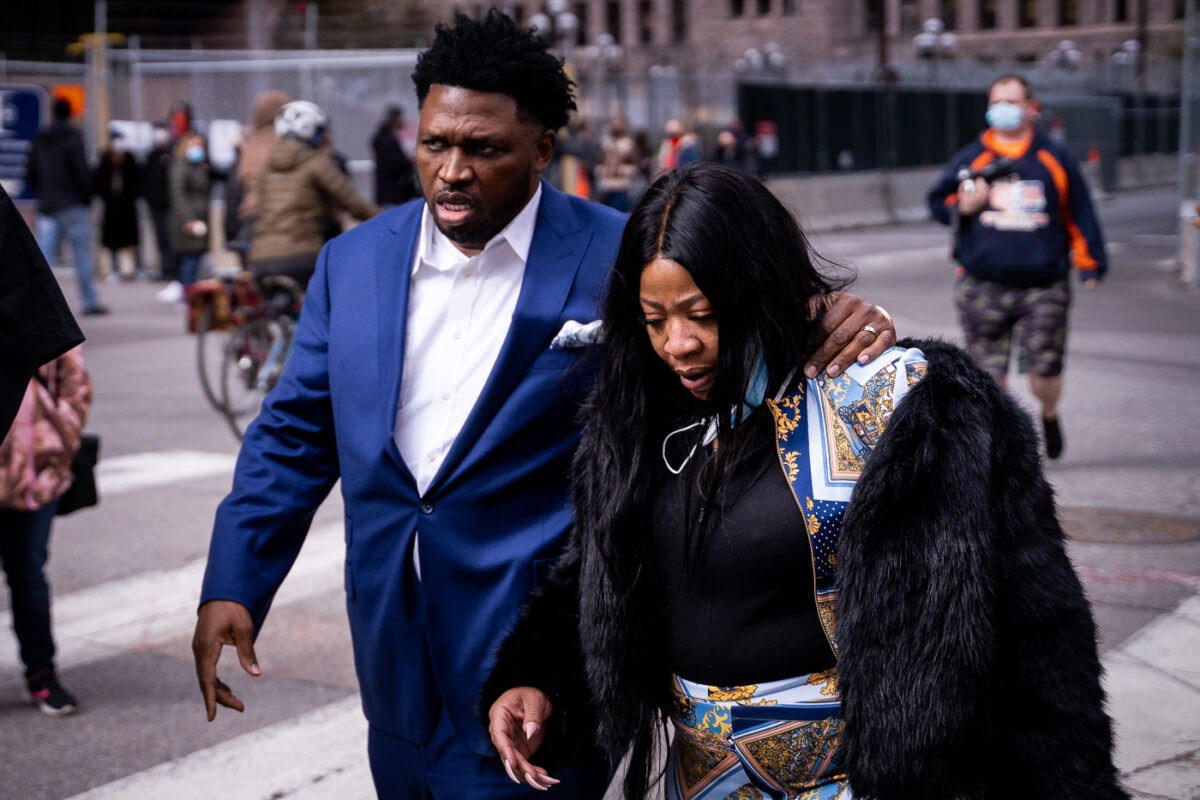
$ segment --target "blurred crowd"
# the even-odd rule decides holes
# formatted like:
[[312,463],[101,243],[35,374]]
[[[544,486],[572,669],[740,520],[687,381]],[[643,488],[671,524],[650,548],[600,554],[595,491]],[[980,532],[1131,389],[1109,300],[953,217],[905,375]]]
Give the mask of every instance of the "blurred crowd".
[[[107,314],[97,283],[158,279],[167,284],[157,295],[162,302],[179,303],[206,269],[205,254],[226,247],[257,275],[278,270],[306,281],[322,243],[343,230],[350,217],[362,219],[421,195],[412,158],[415,137],[400,105],[386,106],[369,143],[374,165],[374,204],[369,203],[355,190],[345,157],[334,147],[333,122],[319,107],[273,89],[257,96],[236,146],[236,161],[227,169],[214,165],[204,124],[185,100],[173,103],[165,119],[153,122],[151,148],[140,153],[129,142],[125,127],[113,125],[94,165],[87,164],[82,136],[66,99],[55,100],[52,122],[39,133],[30,152],[27,178],[38,200],[38,243],[53,264],[63,241],[70,246],[83,314]],[[660,174],[696,161],[709,160],[755,175],[761,174],[758,147],[738,119],[703,137],[672,118],[660,132],[633,130],[624,116],[616,115],[605,121],[576,119],[559,141],[548,179],[568,192],[628,213],[647,186]],[[212,200],[219,186],[224,199],[224,215],[214,216]],[[266,226],[260,226],[264,194],[268,195]],[[283,123],[281,115],[290,104],[295,114]],[[298,115],[305,117],[302,129],[293,129]],[[95,198],[98,214],[90,213]]]

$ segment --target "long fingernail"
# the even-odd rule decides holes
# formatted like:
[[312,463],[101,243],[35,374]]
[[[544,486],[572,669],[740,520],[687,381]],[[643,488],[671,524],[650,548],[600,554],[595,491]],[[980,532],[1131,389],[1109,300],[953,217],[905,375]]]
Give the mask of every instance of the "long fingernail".
[[539,730],[539,725],[535,722],[527,722],[524,726],[524,732],[527,739],[531,739]]
[[505,768],[511,780],[515,783],[520,784],[521,782],[517,777],[513,771],[511,767],[510,761],[508,759],[504,759]]
[[546,791],[549,787],[542,786],[530,773],[526,773],[527,783],[534,788],[542,791]]

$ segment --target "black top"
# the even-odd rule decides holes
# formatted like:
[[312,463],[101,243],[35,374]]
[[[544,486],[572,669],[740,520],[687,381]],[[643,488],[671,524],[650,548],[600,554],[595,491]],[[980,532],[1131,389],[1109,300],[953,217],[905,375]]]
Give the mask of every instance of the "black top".
[[[655,492],[652,513],[652,550],[661,587],[666,649],[670,670],[690,681],[722,686],[742,686],[793,677],[830,668],[836,663],[815,611],[813,568],[804,520],[779,464],[770,415],[765,409],[755,416],[751,442],[743,463],[734,468],[717,503],[704,503],[703,482],[713,452],[700,446],[679,476],[665,472]],[[702,437],[702,427],[672,438],[669,454],[676,469],[693,442]],[[694,545],[701,510],[714,516],[702,546],[690,564],[684,550]],[[692,537],[685,537],[685,520],[692,530]]]
[[89,205],[91,197],[91,173],[86,160],[83,138],[79,130],[66,121],[57,121],[37,132],[31,145],[26,166],[26,180],[37,199],[37,208],[40,213],[49,214],[71,207]]
[[34,370],[83,341],[83,335],[71,314],[62,293],[31,232],[6,193],[0,187],[0,439],[6,433]]

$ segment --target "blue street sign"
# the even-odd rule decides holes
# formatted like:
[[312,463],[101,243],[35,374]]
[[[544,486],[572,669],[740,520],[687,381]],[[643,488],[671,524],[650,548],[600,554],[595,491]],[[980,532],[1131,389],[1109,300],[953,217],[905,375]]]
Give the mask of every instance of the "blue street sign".
[[42,124],[47,106],[48,94],[42,87],[30,85],[0,84],[0,184],[12,199],[33,199],[25,180],[26,161],[32,141]]

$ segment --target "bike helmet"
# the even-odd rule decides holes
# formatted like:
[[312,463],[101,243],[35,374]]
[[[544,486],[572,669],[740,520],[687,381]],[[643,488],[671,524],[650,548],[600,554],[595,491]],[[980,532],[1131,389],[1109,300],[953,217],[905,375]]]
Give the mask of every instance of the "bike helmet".
[[275,133],[280,138],[294,138],[313,146],[317,145],[327,124],[327,116],[315,103],[300,100],[290,102],[283,106],[275,118]]

